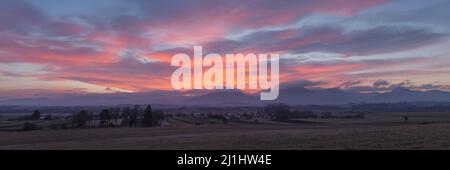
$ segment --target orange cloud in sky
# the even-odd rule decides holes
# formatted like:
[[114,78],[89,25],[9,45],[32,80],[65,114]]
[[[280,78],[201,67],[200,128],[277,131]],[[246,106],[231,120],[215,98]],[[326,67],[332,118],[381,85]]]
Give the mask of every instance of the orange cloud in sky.
[[[170,75],[176,68],[169,65],[174,54],[182,53],[192,54],[192,45],[201,45],[206,48],[204,53],[218,53],[222,55],[229,53],[253,53],[272,52],[284,54],[315,52],[328,52],[351,57],[355,54],[372,55],[365,51],[384,53],[399,50],[395,44],[403,45],[415,41],[415,47],[435,41],[440,34],[429,34],[421,29],[414,29],[410,32],[403,32],[403,28],[384,28],[371,30],[372,36],[347,35],[344,29],[329,26],[301,28],[286,28],[305,18],[316,15],[321,15],[348,19],[364,10],[386,4],[387,0],[332,0],[302,1],[298,0],[268,1],[251,0],[247,1],[231,1],[222,2],[204,1],[162,1],[157,3],[139,2],[143,4],[132,5],[135,9],[128,11],[124,7],[122,11],[112,14],[99,9],[98,16],[87,16],[82,13],[72,16],[51,16],[49,11],[40,10],[30,4],[13,2],[18,11],[9,14],[2,11],[13,5],[0,7],[0,58],[0,63],[29,63],[43,66],[49,73],[29,76],[49,81],[72,80],[105,87],[109,87],[138,92],[159,89],[171,90]],[[297,63],[281,55],[281,59],[286,62],[281,67],[280,82],[299,80],[328,81],[330,86],[355,78],[345,75],[351,72],[368,69],[388,63],[350,62]],[[375,46],[385,42],[376,38],[383,34],[388,43],[394,44],[392,48]],[[233,35],[252,31],[256,33],[234,39],[226,38]],[[269,28],[281,29],[281,31],[261,31]],[[405,39],[404,43],[396,43],[398,39]],[[411,49],[409,45],[400,50]],[[425,34],[408,35],[416,32]],[[375,43],[363,43],[367,41],[375,41]],[[124,53],[127,51],[136,52],[130,54]],[[432,37],[429,39],[421,39],[428,36]],[[403,37],[414,37],[409,40]],[[138,3],[136,2],[119,2],[123,3]],[[389,66],[396,66],[396,62]],[[16,7],[21,5],[25,8]]]

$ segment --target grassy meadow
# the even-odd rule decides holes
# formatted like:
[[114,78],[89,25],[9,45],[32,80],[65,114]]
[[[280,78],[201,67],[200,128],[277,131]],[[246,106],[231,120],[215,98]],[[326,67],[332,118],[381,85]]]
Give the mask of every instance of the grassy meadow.
[[[450,113],[370,113],[363,119],[322,119],[318,118],[302,119],[301,123],[266,121],[261,121],[257,123],[244,121],[225,124],[215,119],[194,117],[178,117],[169,119],[168,124],[160,127],[144,128],[140,127],[136,128],[125,127],[115,128],[58,129],[54,130],[50,128],[51,124],[61,120],[37,120],[33,123],[39,124],[44,129],[35,131],[10,131],[20,128],[24,122],[18,121],[0,121],[0,149],[141,149],[232,149],[371,149],[450,149]],[[404,123],[403,117],[406,114],[409,118],[408,123]]]

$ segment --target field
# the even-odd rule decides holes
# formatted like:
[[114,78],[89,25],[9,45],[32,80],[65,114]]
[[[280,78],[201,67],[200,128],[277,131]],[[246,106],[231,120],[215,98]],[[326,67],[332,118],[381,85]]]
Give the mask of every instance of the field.
[[[233,123],[225,124],[215,121],[202,118],[186,118],[182,120],[178,119],[170,120],[172,125],[152,128],[127,128],[51,130],[43,130],[23,132],[18,131],[14,132],[0,131],[0,149],[170,149],[291,149],[450,149],[450,132],[449,113],[408,113],[410,120],[406,125],[401,118],[406,113],[381,113],[379,114],[372,114],[363,119],[308,119],[303,121],[317,122],[312,124],[292,123],[262,122],[257,124],[245,123]],[[11,122],[1,122],[0,128],[13,127]],[[201,126],[190,122],[198,122],[202,121]],[[39,123],[49,124],[49,122],[43,121]]]

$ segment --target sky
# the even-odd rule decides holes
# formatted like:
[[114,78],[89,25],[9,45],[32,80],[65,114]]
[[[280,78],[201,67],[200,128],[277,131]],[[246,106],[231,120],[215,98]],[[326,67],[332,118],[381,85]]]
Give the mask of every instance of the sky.
[[229,0],[225,1],[205,0],[76,0],[0,0],[0,99],[71,93],[94,93],[143,92],[157,90],[171,90],[170,79],[171,75],[176,68],[169,65],[174,54],[181,53],[192,54],[193,45],[201,45],[206,53],[281,53],[280,77],[282,85],[295,85],[310,88],[339,88],[345,90],[359,92],[385,92],[399,87],[417,90],[439,90],[450,91],[450,41],[449,37],[450,29],[450,1],[444,0],[285,0]]

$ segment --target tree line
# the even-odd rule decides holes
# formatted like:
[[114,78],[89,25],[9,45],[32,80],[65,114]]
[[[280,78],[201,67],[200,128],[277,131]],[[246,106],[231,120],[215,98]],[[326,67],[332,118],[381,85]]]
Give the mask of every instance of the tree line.
[[[72,115],[71,121],[72,127],[79,128],[91,127],[95,126],[104,128],[117,127],[139,127],[137,126],[150,127],[159,126],[164,118],[165,117],[163,111],[159,110],[153,111],[151,106],[149,105],[142,111],[139,105],[135,105],[133,108],[129,107],[121,108],[120,107],[101,110],[98,114],[91,113],[85,110],[81,110],[81,111]],[[93,125],[94,120],[98,121],[98,125]]]
[[[145,109],[141,109],[139,105],[135,105],[132,107],[128,106],[123,108],[119,107],[104,109],[97,113],[91,112],[87,110],[82,110],[67,117],[64,118],[69,121],[62,123],[55,123],[51,125],[50,129],[57,129],[80,128],[103,128],[126,127],[149,127],[160,126],[162,122],[165,118],[164,112],[160,110],[153,110],[151,105],[147,105]],[[41,116],[42,115],[40,111],[36,110],[31,115],[20,118],[22,120],[37,120],[42,119]],[[26,122],[22,130],[36,130],[41,129],[34,123]],[[52,116],[49,115],[44,116],[44,120],[52,120]]]

